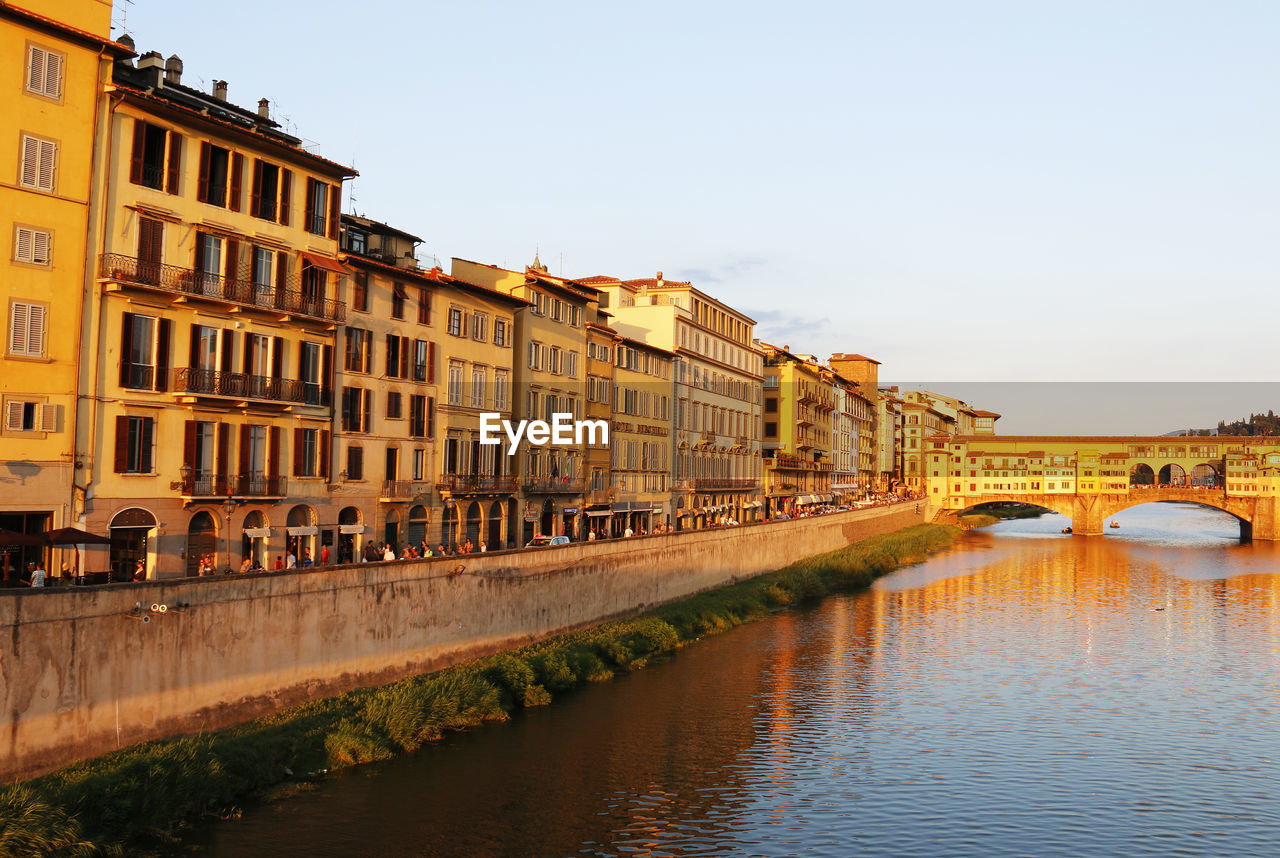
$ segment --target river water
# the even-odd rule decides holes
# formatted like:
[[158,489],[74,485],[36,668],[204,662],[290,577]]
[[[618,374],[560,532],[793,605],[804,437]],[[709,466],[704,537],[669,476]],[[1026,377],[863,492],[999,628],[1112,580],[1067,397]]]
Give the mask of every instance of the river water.
[[301,796],[260,808],[206,831],[197,845],[218,856],[605,855],[1280,855],[1280,549],[1239,543],[1235,520],[1217,511],[1187,505],[1149,504],[1120,513],[1121,527],[1094,538],[1062,536],[1060,516],[1006,522],[967,536],[949,553],[883,578],[869,591],[778,614],[692,646],[659,664],[387,763],[341,773]]

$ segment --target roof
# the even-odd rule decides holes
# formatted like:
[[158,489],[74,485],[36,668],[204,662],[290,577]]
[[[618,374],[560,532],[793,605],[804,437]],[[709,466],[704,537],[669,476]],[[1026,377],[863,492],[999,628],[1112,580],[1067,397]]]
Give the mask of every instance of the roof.
[[878,365],[882,362],[860,354],[851,354],[837,353],[832,355],[830,359],[832,362],[840,360],[865,361]]
[[647,343],[624,335],[619,335],[615,338],[629,345],[666,356],[674,356],[675,352],[653,345]]
[[415,242],[420,243],[424,240],[419,237],[384,223],[362,216],[343,213],[340,218],[344,224],[349,223],[358,227],[375,232],[394,235]]
[[428,282],[443,286],[457,288],[483,298],[509,304],[514,307],[528,306],[529,302],[506,293],[468,282],[444,273],[439,268],[425,269],[411,269],[401,268],[364,256],[341,251],[338,257],[347,264],[378,270],[402,278]]
[[53,31],[69,40],[79,42],[95,48],[103,48],[118,58],[126,58],[136,56],[136,52],[125,45],[94,33],[70,26],[55,19],[15,5],[5,0],[0,0],[0,13],[23,19],[32,25]]
[[973,410],[972,413],[978,417],[988,417],[999,418],[1003,416],[995,412],[984,410]]
[[691,282],[664,279],[660,281],[656,278],[643,278],[631,280],[623,281],[623,284],[637,288],[643,287],[652,289],[675,288],[693,288]]
[[618,277],[607,275],[593,275],[588,277],[575,278],[575,282],[588,285],[613,284],[619,284],[622,282]]

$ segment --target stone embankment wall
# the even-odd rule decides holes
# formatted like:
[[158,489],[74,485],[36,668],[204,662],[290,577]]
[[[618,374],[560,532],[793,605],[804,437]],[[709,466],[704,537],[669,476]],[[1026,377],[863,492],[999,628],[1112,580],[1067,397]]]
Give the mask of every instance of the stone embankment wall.
[[[930,519],[928,505],[904,504],[798,520],[544,549],[266,574],[0,593],[0,694],[5,722],[0,747],[0,781],[24,778],[144,740],[228,726],[309,700],[437,669],[471,658],[642,610],[787,565],[793,561]],[[169,607],[163,615],[149,611],[153,602]],[[134,609],[140,602],[146,623]]]

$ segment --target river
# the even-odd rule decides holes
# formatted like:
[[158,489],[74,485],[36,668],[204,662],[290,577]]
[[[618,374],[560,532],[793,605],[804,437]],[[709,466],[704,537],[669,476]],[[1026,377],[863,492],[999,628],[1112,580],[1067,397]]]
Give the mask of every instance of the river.
[[1280,852],[1280,548],[1239,543],[1235,520],[1217,511],[1187,505],[1149,504],[1118,514],[1121,527],[1093,539],[1061,535],[1061,516],[1005,522],[967,536],[951,551],[882,579],[869,591],[778,614],[687,648],[663,662],[395,760],[337,774],[301,796],[248,811],[242,819],[212,826],[193,844],[216,856],[605,855],[1242,855]]

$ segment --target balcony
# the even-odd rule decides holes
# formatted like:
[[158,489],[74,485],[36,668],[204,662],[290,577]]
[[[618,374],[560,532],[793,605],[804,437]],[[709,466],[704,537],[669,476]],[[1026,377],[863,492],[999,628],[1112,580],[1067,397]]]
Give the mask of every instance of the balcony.
[[247,400],[293,403],[328,406],[331,398],[330,392],[318,385],[295,380],[194,368],[179,368],[174,371],[173,392],[178,395],[210,396]]
[[554,494],[581,494],[585,488],[586,482],[583,478],[557,477],[553,478],[526,478],[522,483],[523,490],[527,493]]
[[263,311],[275,315],[300,316],[338,323],[345,319],[345,303],[307,294],[299,288],[300,280],[296,275],[288,279],[289,288],[258,285],[252,282],[159,263],[141,261],[134,257],[117,254],[101,254],[98,274],[100,279],[174,295],[186,300],[207,300],[246,309]]
[[453,495],[506,494],[514,493],[516,489],[516,478],[512,476],[496,476],[444,474],[436,484],[436,488],[442,493],[448,492]]
[[696,478],[692,481],[694,489],[698,491],[731,490],[752,488],[758,486],[758,480],[750,478],[707,477],[709,478]]
[[283,498],[287,492],[287,481],[285,477],[256,475],[232,475],[193,474],[171,484],[171,489],[178,491],[185,497],[193,499],[258,498]]
[[602,505],[611,504],[614,498],[616,491],[614,487],[603,489],[594,489],[590,491],[585,501],[586,505]]
[[385,502],[403,501],[412,500],[430,491],[430,484],[422,481],[398,480],[384,480],[380,496],[380,501]]

